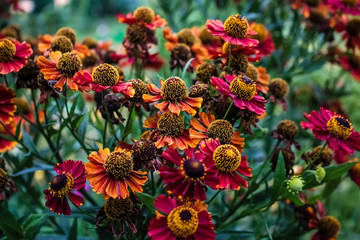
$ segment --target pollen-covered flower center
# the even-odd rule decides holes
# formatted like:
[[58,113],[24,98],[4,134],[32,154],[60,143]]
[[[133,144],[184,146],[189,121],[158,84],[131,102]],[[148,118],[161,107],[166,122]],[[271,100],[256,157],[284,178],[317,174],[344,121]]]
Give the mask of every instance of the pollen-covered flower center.
[[351,122],[344,118],[339,115],[334,115],[327,123],[327,128],[330,133],[334,136],[338,138],[346,139],[351,135],[353,128]]
[[184,99],[188,97],[188,93],[187,88],[185,82],[181,79],[177,77],[169,77],[163,84],[161,88],[161,94],[164,98],[164,100],[172,102],[180,102],[184,100]]
[[51,182],[50,185],[50,193],[55,197],[61,198],[69,194],[74,186],[74,180],[70,173],[66,173],[68,174],[60,174],[54,177]]
[[134,212],[134,205],[133,201],[129,198],[128,197],[124,199],[119,198],[115,199],[111,198],[108,199],[104,206],[104,210],[107,217],[112,220],[124,220],[129,218]]
[[242,100],[247,101],[251,100],[254,96],[256,92],[256,83],[249,78],[245,76],[238,76],[231,82],[230,87],[230,91],[238,98]]
[[360,23],[360,19],[353,19],[351,20],[347,23],[346,28],[347,31],[351,36],[358,37],[360,33],[360,29],[359,27]]
[[51,47],[50,45],[51,51],[59,51],[63,53],[70,52],[72,51],[73,47],[73,45],[71,41],[67,37],[63,36],[57,36],[51,43]]
[[8,62],[12,60],[16,53],[16,48],[15,46],[10,40],[6,39],[1,39],[0,42],[0,62]]
[[109,64],[105,63],[104,63],[95,68],[92,73],[92,78],[94,82],[100,85],[107,86],[112,86],[116,85],[119,79],[119,73],[117,69],[113,66]]
[[177,36],[178,40],[179,43],[183,43],[189,46],[190,47],[194,45],[195,41],[195,36],[190,29],[185,28],[178,32]]
[[184,170],[186,175],[191,178],[198,179],[203,177],[205,172],[205,169],[203,164],[200,160],[196,159],[188,159],[186,160],[185,160],[182,167]]
[[322,218],[321,219],[319,223],[319,230],[320,236],[324,237],[324,239],[333,239],[337,237],[339,231],[341,226],[339,220],[332,216],[326,216]]
[[226,120],[216,120],[210,124],[208,128],[208,135],[209,137],[214,139],[218,138],[220,140],[221,144],[229,143],[231,140],[233,136],[234,131],[233,130],[233,126]]
[[227,144],[223,145],[221,145],[215,149],[214,153],[213,154],[213,158],[217,167],[220,171],[227,172],[232,172],[236,170],[240,165],[241,161],[241,155],[238,149],[231,145]]
[[143,101],[143,97],[142,99],[143,94],[149,94],[149,91],[147,87],[147,84],[145,83],[140,79],[133,79],[132,81],[131,79],[132,86],[135,91],[135,93],[133,97],[132,98],[137,101]]
[[266,37],[267,31],[267,30],[265,26],[262,24],[256,23],[251,26],[251,27],[257,34],[255,35],[251,35],[251,38],[256,39],[260,42],[259,43],[265,42],[264,41]]
[[351,6],[356,6],[357,5],[359,0],[340,0],[340,2],[346,5]]
[[155,16],[155,14],[153,10],[147,7],[138,7],[134,12],[134,16],[135,18],[148,24],[152,22],[154,20]]
[[245,37],[247,34],[249,29],[249,25],[248,22],[245,17],[242,17],[238,14],[237,14],[229,17],[224,23],[224,29],[227,34],[233,37],[238,38]]
[[81,68],[81,61],[77,54],[68,52],[69,53],[64,53],[60,58],[57,64],[57,67],[65,77],[73,77],[77,71],[78,72]]
[[126,30],[126,37],[129,41],[130,43],[137,44],[144,43],[146,40],[147,33],[146,28],[142,23],[136,23],[128,26]]
[[198,227],[198,223],[199,223],[197,212],[193,208],[184,206],[181,206],[174,209],[173,209],[167,217],[167,224],[169,228],[174,235],[179,238],[185,238],[194,234],[196,231]]
[[133,161],[130,155],[125,152],[121,151],[115,151],[110,154],[106,159],[104,163],[104,167],[105,171],[109,174],[109,176],[115,179],[116,180],[120,180],[125,178],[129,176],[133,169]]
[[0,190],[4,189],[4,188],[6,185],[8,181],[8,177],[9,179],[8,175],[4,169],[0,168]]
[[184,121],[182,117],[177,115],[169,112],[167,112],[162,114],[159,120],[158,119],[157,127],[161,133],[167,136],[176,137],[180,136],[184,130],[185,128]]

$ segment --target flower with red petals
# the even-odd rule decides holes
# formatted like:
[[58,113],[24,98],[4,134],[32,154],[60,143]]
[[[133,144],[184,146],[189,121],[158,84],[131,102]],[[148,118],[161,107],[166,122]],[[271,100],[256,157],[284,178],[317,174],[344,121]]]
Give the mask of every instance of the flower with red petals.
[[116,147],[112,153],[108,148],[101,149],[97,152],[92,152],[88,157],[89,162],[85,163],[85,168],[87,173],[87,177],[93,190],[99,194],[103,194],[105,199],[114,198],[125,198],[130,196],[128,188],[130,188],[134,192],[143,192],[142,186],[147,182],[147,172],[137,171],[133,171],[133,160],[129,151]]
[[328,143],[330,148],[336,150],[340,150],[348,153],[353,154],[355,150],[360,151],[360,133],[355,131],[350,121],[341,115],[334,113],[329,110],[320,107],[320,113],[316,111],[313,111],[309,114],[304,114],[304,117],[310,122],[301,122],[302,129],[311,129],[315,137]]
[[250,23],[250,29],[251,29],[258,33],[255,35],[250,36],[250,38],[256,39],[260,42],[259,43],[256,48],[259,50],[259,54],[264,56],[268,56],[273,52],[275,48],[270,31],[262,24],[258,23]]
[[249,24],[245,17],[242,17],[238,14],[230,16],[223,24],[221,20],[207,20],[206,25],[208,29],[213,35],[222,37],[223,40],[230,43],[230,44],[239,45],[246,47],[252,47],[257,45],[259,41],[255,39],[250,38],[249,35],[256,35],[255,31],[249,28]]
[[57,174],[51,181],[49,189],[43,191],[45,195],[46,201],[45,205],[50,208],[50,210],[58,214],[71,215],[71,211],[70,207],[68,203],[67,196],[73,204],[77,206],[81,206],[84,202],[84,200],[80,193],[77,191],[85,187],[86,178],[84,166],[83,162],[79,161],[67,160],[62,163],[58,163],[54,168]]
[[214,114],[213,116],[209,110],[208,114],[203,112],[199,112],[200,121],[194,117],[190,122],[191,128],[189,129],[190,137],[199,141],[204,139],[211,138],[215,139],[218,138],[221,144],[233,144],[241,153],[244,146],[244,138],[240,138],[240,132],[238,131],[234,132],[234,128],[232,124],[226,120],[220,119],[216,120]]
[[340,58],[340,62],[343,68],[349,71],[352,76],[355,80],[360,81],[360,55],[352,54],[354,55],[341,55]]
[[151,139],[155,138],[155,146],[158,148],[162,148],[168,146],[171,148],[179,148],[181,151],[189,147],[191,148],[195,148],[198,142],[198,141],[191,139],[189,134],[189,130],[185,128],[184,120],[182,116],[170,112],[166,112],[162,114],[157,113],[155,117],[149,116],[145,121],[144,127],[149,128],[156,129],[152,131],[149,138]]
[[211,159],[205,158],[205,155],[190,148],[184,150],[185,156],[184,158],[177,150],[169,148],[162,154],[163,159],[172,163],[179,168],[161,167],[159,169],[159,174],[164,182],[167,190],[171,194],[177,197],[192,200],[199,200],[203,201],[206,200],[205,185],[217,190],[219,186],[219,182],[216,175],[217,170],[214,163]]
[[360,30],[359,28],[360,20],[359,18],[355,18],[349,19],[346,15],[342,15],[335,27],[335,30],[340,33],[343,33],[342,38],[344,40],[346,40],[346,47],[349,49],[353,49],[357,48],[360,49]]
[[[6,123],[1,122],[0,125],[0,134],[6,135],[10,137],[11,135],[15,135],[17,126],[19,123],[21,119],[17,117],[16,117]],[[2,153],[10,150],[14,148],[18,143],[17,141],[12,141],[7,138],[4,138],[0,136],[0,153]],[[18,136],[20,138],[21,136],[22,135]]]
[[172,198],[161,195],[154,202],[155,206],[158,210],[156,218],[151,219],[148,229],[148,234],[151,239],[156,240],[160,240],[164,239],[171,240],[183,240],[187,239],[200,240],[215,240],[214,226],[211,220],[211,215],[207,210],[207,205],[200,201],[181,203]]
[[8,123],[13,118],[14,114],[16,111],[15,96],[15,92],[11,89],[10,89],[5,86],[1,84],[0,85],[0,118],[1,122],[6,123]]
[[196,98],[192,98],[188,96],[188,90],[184,81],[177,77],[171,77],[164,81],[159,80],[161,85],[161,90],[154,84],[148,84],[150,95],[144,93],[143,97],[144,101],[148,103],[159,102],[157,101],[164,100],[160,103],[156,103],[153,105],[161,111],[169,111],[173,113],[179,114],[181,110],[189,114],[195,115],[197,111],[201,106],[203,99],[200,97]]
[[218,91],[222,94],[228,96],[230,95],[233,98],[235,106],[241,109],[247,109],[259,115],[263,114],[265,111],[265,106],[266,100],[262,97],[257,94],[256,83],[245,75],[237,75],[239,76],[231,75],[226,75],[225,80],[215,77],[211,77],[211,85],[215,86]]
[[239,175],[239,173],[247,177],[252,177],[252,169],[248,165],[247,156],[241,156],[240,151],[232,145],[229,144],[221,145],[219,139],[215,140],[211,138],[201,141],[200,144],[200,151],[207,156],[206,157],[215,162],[217,169],[217,176],[220,182],[219,187],[221,189],[226,189],[230,187],[233,190],[239,190],[241,186],[247,189],[248,185],[248,181]]
[[343,13],[357,16],[360,15],[360,1],[356,0],[326,0],[327,3],[333,11],[338,11],[343,12]]
[[26,42],[21,43],[17,41],[13,41],[9,39],[5,38],[1,38],[3,39],[0,39],[0,73],[1,75],[5,75],[11,72],[17,72],[22,68],[24,67],[27,62],[27,59],[33,52],[30,45]]

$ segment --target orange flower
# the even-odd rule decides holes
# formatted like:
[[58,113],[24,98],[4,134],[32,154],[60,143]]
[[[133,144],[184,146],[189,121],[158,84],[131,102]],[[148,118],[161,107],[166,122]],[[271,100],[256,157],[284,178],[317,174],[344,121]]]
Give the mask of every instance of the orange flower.
[[[9,135],[10,135],[9,132],[13,135],[17,134],[16,133],[16,129],[17,125],[19,122],[19,118],[12,118],[12,120],[11,121],[7,123],[2,123],[5,125],[0,124],[0,134]],[[5,138],[1,137],[0,138],[0,153],[2,153],[8,151],[12,149],[17,145],[17,141],[11,141]]]
[[156,130],[152,131],[149,137],[151,139],[156,138],[155,147],[160,148],[164,147],[167,145],[171,148],[179,148],[181,151],[189,147],[194,149],[199,141],[190,138],[188,129],[185,129],[184,121],[182,116],[174,114],[169,112],[166,112],[161,115],[158,112],[155,117],[150,116],[145,120],[145,124],[143,126],[147,128],[152,128]]
[[209,110],[208,114],[203,112],[199,112],[200,121],[194,117],[190,122],[191,127],[189,130],[191,140],[192,139],[196,139],[198,143],[203,139],[211,138],[215,139],[218,138],[221,144],[233,144],[241,153],[245,143],[244,142],[244,138],[240,138],[240,132],[238,131],[234,132],[233,127],[228,121],[220,119],[215,121],[215,117]]
[[266,73],[266,68],[262,67],[257,67],[257,80],[256,82],[257,90],[265,94],[267,94],[269,87],[268,87],[270,79],[270,75]]
[[165,100],[160,103],[156,103],[153,105],[161,111],[169,111],[178,115],[179,115],[180,111],[184,111],[189,114],[193,116],[197,113],[196,109],[200,108],[203,100],[201,97],[195,98],[188,97],[188,91],[185,82],[181,79],[177,77],[170,77],[164,82],[160,80],[161,88],[160,90],[155,84],[148,84],[148,88],[151,95],[143,94],[143,98],[145,102],[150,103],[156,102],[162,99]]
[[68,52],[63,54],[59,51],[49,53],[50,60],[43,56],[39,56],[36,61],[40,70],[44,75],[44,78],[49,81],[55,81],[56,83],[53,88],[59,88],[62,92],[62,88],[66,82],[71,90],[72,89],[76,91],[78,90],[78,86],[73,80],[74,75],[81,70],[81,61],[77,54]]
[[89,162],[85,163],[85,168],[87,173],[87,177],[93,190],[100,194],[104,195],[105,199],[111,198],[125,198],[130,196],[128,186],[134,193],[143,191],[142,187],[148,179],[146,172],[138,171],[133,171],[133,160],[131,157],[131,152],[116,147],[114,151],[110,153],[109,148],[101,149],[97,152],[93,152],[88,156]]
[[14,101],[15,101],[15,92],[7,87],[1,84],[0,85],[0,118],[1,122],[6,123],[10,122],[13,117],[14,117],[14,113],[16,112],[16,105]]

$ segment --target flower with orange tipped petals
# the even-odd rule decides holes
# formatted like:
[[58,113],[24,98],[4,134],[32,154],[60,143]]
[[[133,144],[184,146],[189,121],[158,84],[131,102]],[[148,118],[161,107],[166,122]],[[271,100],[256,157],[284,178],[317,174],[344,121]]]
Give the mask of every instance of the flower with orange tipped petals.
[[164,166],[159,168],[159,174],[164,182],[169,193],[177,197],[192,200],[199,200],[203,201],[206,200],[205,185],[217,190],[219,186],[219,182],[216,175],[217,170],[214,161],[205,157],[205,155],[199,152],[195,152],[195,149],[189,148],[184,150],[185,157],[179,154],[178,150],[169,148],[161,154],[164,159],[174,164],[179,168],[168,167]]
[[48,81],[55,82],[54,88],[59,88],[62,92],[62,89],[65,84],[66,83],[69,88],[75,91],[79,90],[78,89],[78,85],[74,82],[74,76],[81,68],[81,61],[78,55],[75,53],[68,52],[63,54],[59,51],[49,53],[50,60],[43,56],[39,56],[36,60],[36,64],[37,63],[40,70],[44,75],[44,78]]
[[211,220],[211,215],[207,210],[207,205],[200,201],[182,203],[174,199],[161,195],[154,201],[155,207],[160,211],[157,211],[157,217],[151,220],[148,229],[148,235],[153,240],[186,240],[190,239],[195,240],[215,240],[214,226]]
[[8,123],[13,117],[16,110],[15,97],[15,92],[11,89],[10,89],[5,86],[1,84],[0,85],[0,118],[1,122],[6,123]]
[[132,86],[132,82],[124,82],[120,80],[120,76],[118,70],[113,66],[109,64],[105,63],[101,64],[94,69],[91,76],[87,71],[82,71],[76,74],[74,78],[74,82],[79,85],[80,91],[88,91],[92,90],[98,92],[103,91],[107,89],[111,89],[115,93],[122,93],[125,97],[130,98],[134,96],[135,92]]
[[179,114],[181,110],[189,114],[194,116],[199,108],[200,108],[203,100],[201,97],[197,98],[192,98],[188,96],[188,91],[185,82],[181,79],[177,77],[170,77],[164,82],[160,80],[161,88],[160,90],[155,84],[148,84],[149,91],[151,95],[144,94],[143,97],[144,101],[148,103],[159,102],[157,101],[164,100],[160,103],[155,103],[155,107],[162,111],[169,111],[173,113]]
[[99,194],[104,194],[105,199],[112,198],[125,198],[131,195],[128,190],[129,186],[132,192],[143,192],[142,186],[147,182],[147,172],[137,171],[133,171],[133,160],[129,151],[116,147],[112,153],[108,148],[101,149],[97,152],[92,152],[88,157],[89,162],[85,163],[85,168],[87,173],[87,177],[93,190]]
[[241,152],[244,145],[244,138],[240,138],[240,132],[234,132],[233,126],[226,120],[220,119],[216,120],[214,114],[213,116],[209,110],[208,114],[203,112],[199,112],[200,121],[194,117],[190,122],[191,128],[189,129],[190,137],[193,139],[198,139],[199,141],[203,139],[211,138],[215,139],[219,139],[221,144],[232,144]]
[[1,38],[0,41],[0,73],[1,75],[5,75],[11,72],[17,72],[22,68],[24,67],[27,62],[27,59],[33,52],[30,45],[26,42],[21,43],[17,41],[13,41],[6,38]]
[[58,214],[71,215],[71,211],[70,207],[68,203],[67,196],[74,205],[79,206],[83,205],[84,200],[80,193],[72,190],[79,190],[85,188],[86,179],[84,165],[81,161],[66,160],[62,163],[59,163],[53,167],[57,174],[51,181],[49,189],[43,191],[45,195],[46,201],[45,205],[50,208],[50,210]]
[[219,189],[226,189],[230,187],[233,190],[239,190],[241,186],[247,189],[248,185],[248,181],[243,178],[239,174],[243,175],[247,177],[252,177],[252,169],[248,165],[247,156],[242,156],[235,146],[229,144],[221,145],[219,139],[215,140],[211,138],[200,141],[200,151],[208,158],[214,161],[217,168],[217,176],[220,180]]
[[199,140],[192,139],[190,138],[188,129],[185,128],[184,120],[182,116],[169,112],[166,112],[162,114],[157,113],[155,117],[149,116],[145,121],[144,127],[149,128],[156,129],[152,131],[149,137],[151,139],[155,138],[155,146],[158,148],[162,148],[168,146],[171,148],[179,148],[181,151],[189,147],[191,148],[195,148]]
[[259,41],[248,36],[258,34],[253,30],[249,28],[249,24],[245,17],[242,17],[238,14],[230,16],[223,24],[221,20],[207,20],[206,25],[210,33],[216,36],[220,36],[223,40],[230,43],[230,44],[239,45],[246,47],[252,47],[257,45]]
[[[9,135],[7,136],[15,135],[17,126],[19,124],[20,120],[20,118],[16,117],[6,123],[1,122],[0,125],[0,134]],[[8,151],[14,148],[18,143],[17,141],[12,141],[7,139],[0,136],[0,153]]]

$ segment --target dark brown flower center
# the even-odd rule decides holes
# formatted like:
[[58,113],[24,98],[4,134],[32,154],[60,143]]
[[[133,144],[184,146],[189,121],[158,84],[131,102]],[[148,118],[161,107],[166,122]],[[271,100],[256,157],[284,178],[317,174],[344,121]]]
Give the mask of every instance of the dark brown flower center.
[[358,37],[360,33],[360,19],[353,19],[351,20],[347,23],[346,28],[347,31],[351,36]]
[[126,30],[126,37],[130,43],[136,44],[140,44],[145,42],[146,40],[147,33],[145,28],[147,28],[141,23],[136,23],[128,26]]
[[0,42],[0,62],[8,62],[12,60],[16,53],[16,48],[15,46],[10,40],[6,39],[1,39]]
[[176,137],[180,136],[183,132],[185,128],[184,121],[182,117],[177,115],[169,112],[165,112],[167,113],[163,113],[158,121],[157,126],[161,133],[167,136]]
[[134,79],[129,81],[131,81],[132,82],[132,86],[135,91],[135,93],[133,97],[132,98],[137,101],[143,101],[143,97],[142,99],[143,94],[149,94],[149,91],[147,87],[147,84],[145,83],[140,79]]
[[351,135],[353,128],[353,127],[350,121],[344,118],[340,115],[334,115],[327,123],[327,128],[330,133],[334,136],[338,138],[346,139]]
[[183,43],[189,46],[190,48],[195,42],[195,37],[191,30],[186,28],[178,32],[177,36],[178,40],[179,43]]
[[119,73],[117,69],[113,66],[109,64],[105,63],[104,63],[95,68],[92,73],[92,78],[94,82],[100,85],[107,86],[112,86],[116,85],[119,79]]
[[185,171],[185,174],[189,177],[193,179],[199,179],[203,177],[205,172],[205,169],[203,164],[200,160],[196,159],[186,159],[183,164],[183,166],[182,166]]
[[230,142],[232,139],[234,131],[233,130],[233,126],[226,120],[216,120],[210,124],[208,128],[208,135],[209,137],[214,139],[218,138],[219,139],[221,144],[225,144]]
[[273,96],[275,96],[276,99],[282,99],[287,95],[289,90],[289,86],[287,82],[284,80],[280,78],[275,78],[270,82],[269,89],[270,91]]
[[224,23],[224,29],[227,34],[233,37],[238,38],[244,37],[246,36],[248,32],[249,26],[248,22],[245,17],[242,17],[238,14],[237,14],[229,17]]
[[107,158],[104,163],[104,167],[105,171],[109,174],[109,176],[115,179],[116,180],[120,180],[128,177],[131,172],[132,172],[133,168],[133,161],[130,154],[127,153],[123,151],[115,151],[110,154]]
[[319,230],[320,236],[325,238],[328,239],[332,238],[336,238],[341,227],[340,222],[335,217],[329,216],[324,216],[320,221],[319,226]]
[[112,220],[126,220],[130,218],[134,213],[134,204],[132,200],[128,197],[124,199],[119,198],[115,199],[111,198],[108,199],[104,206],[104,210],[107,217]]
[[65,77],[72,77],[74,76],[76,72],[80,71],[81,67],[81,61],[77,54],[68,52],[63,54],[58,61],[57,66],[57,67]]
[[63,53],[71,52],[73,48],[73,44],[71,42],[67,37],[63,36],[58,36],[51,42],[51,46],[50,47],[51,51],[59,51]]
[[74,180],[70,173],[66,173],[68,174],[60,174],[55,176],[52,180],[50,184],[50,193],[55,197],[61,198],[69,194],[74,186]]
[[294,121],[288,120],[281,120],[278,125],[276,130],[278,134],[282,135],[285,139],[292,140],[295,138],[298,132],[298,128]]
[[64,36],[68,38],[71,42],[74,46],[75,45],[76,39],[76,35],[75,31],[71,28],[67,27],[62,27],[64,28],[61,28],[57,31],[56,36]]
[[8,182],[8,178],[9,178],[7,173],[4,169],[0,168],[0,190],[4,189],[4,188]]
[[134,16],[135,18],[148,24],[152,22],[154,20],[155,16],[155,14],[153,10],[147,7],[138,7],[134,12]]
[[177,77],[169,77],[163,84],[161,88],[161,94],[164,98],[164,100],[174,102],[182,102],[186,97],[187,99],[188,93],[187,88],[185,82],[181,79]]
[[169,215],[167,217],[167,224],[169,228],[174,235],[179,238],[186,238],[194,234],[196,231],[198,227],[198,223],[199,223],[197,212],[193,208],[185,206],[179,206],[171,211]]
[[267,30],[265,26],[262,24],[256,23],[251,26],[252,30],[253,30],[258,33],[255,35],[250,35],[251,38],[256,39],[260,42],[258,43],[260,43],[264,42],[265,39],[267,34]]

